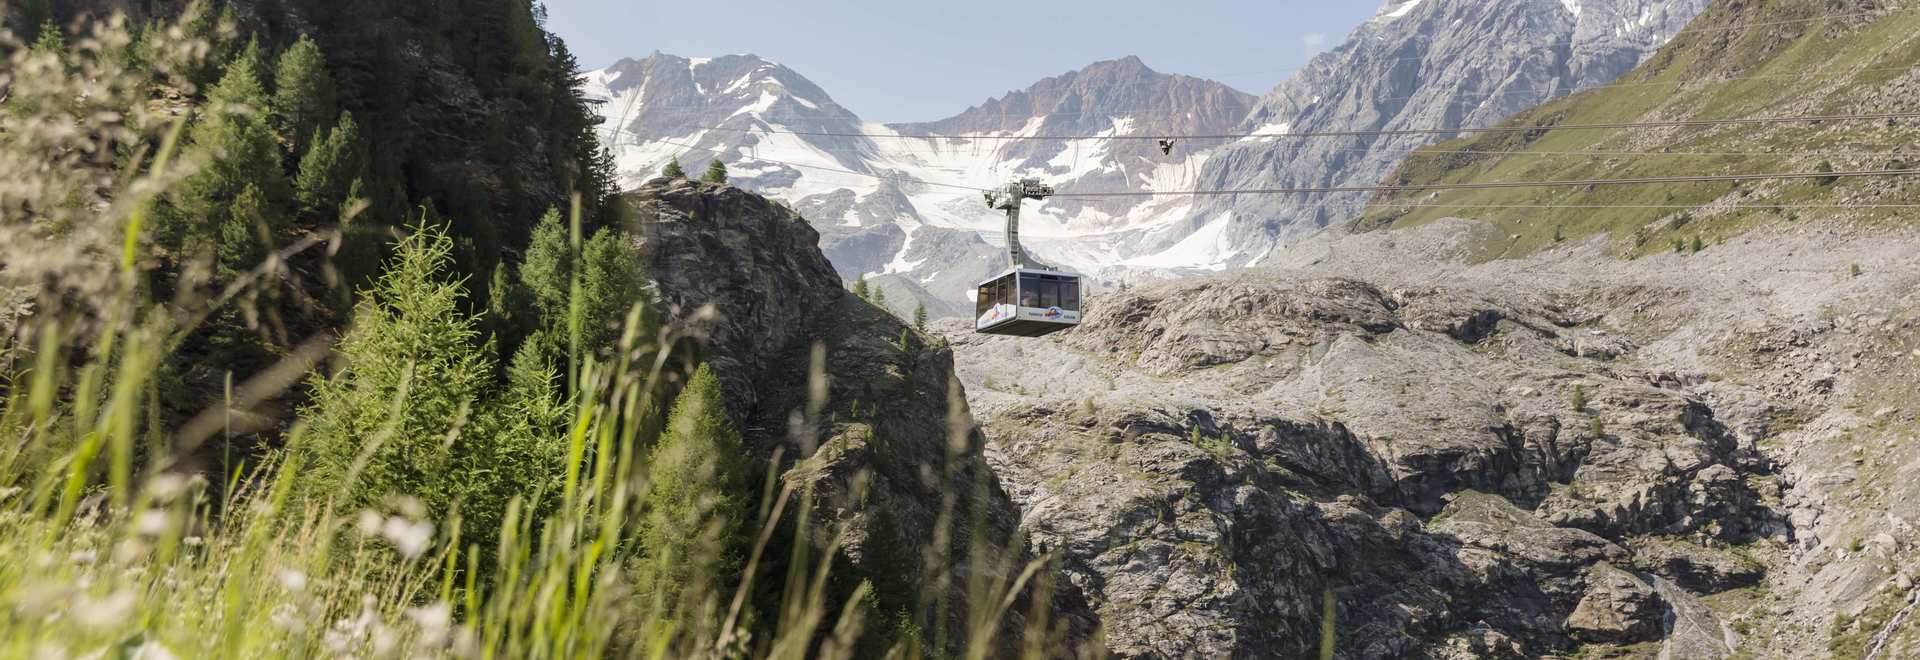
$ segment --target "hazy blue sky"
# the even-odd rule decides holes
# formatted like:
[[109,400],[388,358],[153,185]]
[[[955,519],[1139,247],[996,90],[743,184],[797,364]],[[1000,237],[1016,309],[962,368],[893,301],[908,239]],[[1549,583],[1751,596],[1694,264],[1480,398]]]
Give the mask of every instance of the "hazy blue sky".
[[988,98],[1100,60],[1137,55],[1155,70],[1217,79],[1249,93],[1262,94],[1317,52],[1342,42],[1347,32],[1378,10],[1379,0],[1243,0],[1184,2],[1165,0],[978,0],[967,2],[912,0],[548,0],[549,27],[563,37],[587,68],[601,68],[623,57],[642,57],[655,50],[690,57],[750,52],[785,64],[822,86],[834,99],[868,121],[920,121],[948,117]]

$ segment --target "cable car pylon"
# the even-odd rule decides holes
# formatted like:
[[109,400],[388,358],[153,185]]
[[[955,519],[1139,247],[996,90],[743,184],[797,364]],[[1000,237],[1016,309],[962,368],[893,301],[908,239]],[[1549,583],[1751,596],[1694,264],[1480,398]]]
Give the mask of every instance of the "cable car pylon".
[[1006,232],[1007,270],[979,284],[976,295],[976,331],[985,334],[1037,337],[1069,329],[1080,324],[1082,305],[1082,277],[1035,261],[1027,253],[1020,242],[1019,225],[1022,204],[1026,199],[1043,200],[1055,195],[1056,190],[1033,177],[1012,182],[1004,188],[985,192],[984,196],[990,208],[1005,211],[1007,215]]

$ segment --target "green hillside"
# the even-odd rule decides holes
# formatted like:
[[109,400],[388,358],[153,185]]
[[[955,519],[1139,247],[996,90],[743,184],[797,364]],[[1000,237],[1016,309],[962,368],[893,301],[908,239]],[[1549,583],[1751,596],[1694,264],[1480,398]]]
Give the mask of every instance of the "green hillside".
[[[1540,131],[1492,133],[1438,144],[1411,154],[1386,184],[1608,179],[1670,176],[1892,169],[1919,161],[1920,126],[1910,120],[1591,130],[1551,128],[1562,125],[1755,117],[1890,113],[1920,110],[1920,5],[1911,2],[1816,0],[1725,0],[1712,6],[1660,53],[1617,82],[1541,106],[1510,119],[1508,125],[1542,127]],[[1411,192],[1380,196],[1354,226],[1361,230],[1410,227],[1448,216],[1487,220],[1506,230],[1507,240],[1479,246],[1482,259],[1523,255],[1565,240],[1606,232],[1628,256],[1715,241],[1759,227],[1809,221],[1909,223],[1912,209],[1857,207],[1920,203],[1920,187],[1908,178],[1872,177],[1836,180],[1767,180],[1646,185]]]

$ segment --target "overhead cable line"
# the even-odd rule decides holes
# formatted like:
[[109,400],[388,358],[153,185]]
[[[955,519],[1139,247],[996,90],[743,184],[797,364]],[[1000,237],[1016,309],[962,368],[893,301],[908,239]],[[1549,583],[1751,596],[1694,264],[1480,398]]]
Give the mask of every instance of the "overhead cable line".
[[[905,174],[885,175],[861,172],[848,169],[792,162],[760,157],[756,155],[741,155],[736,152],[688,145],[668,140],[660,139],[653,142],[678,147],[689,150],[701,151],[718,155],[734,154],[742,160],[755,161],[808,169],[839,173],[898,183],[906,183],[965,190],[973,192],[987,192],[991,189],[981,187],[922,180]],[[631,146],[645,146],[636,140]]]
[[[1920,169],[1893,169],[1888,170],[1770,173],[1570,180],[1523,181],[1435,184],[1414,184],[1391,186],[1341,186],[1165,191],[1059,192],[1052,197],[1094,198],[1099,197],[1217,196],[1226,195],[1297,194],[1352,192],[1419,192],[1423,191],[1608,186],[1703,182],[1734,182],[1752,180],[1787,180],[1860,178],[1882,176],[1905,176],[1920,175]],[[784,161],[744,155],[742,159],[839,173],[893,182],[901,182],[986,193],[992,189],[966,185],[926,181],[905,176],[888,176],[837,168]],[[1713,206],[1710,202],[1696,205],[1511,205],[1512,208],[1697,208]],[[1741,205],[1750,208],[1920,208],[1920,205]],[[663,140],[659,142],[687,149],[719,154],[731,152],[688,145]]]
[[1075,136],[1041,135],[1028,136],[999,134],[909,135],[895,133],[800,131],[751,128],[702,127],[701,130],[737,133],[826,137],[859,137],[893,139],[1013,141],[1028,140],[1069,141],[1103,139],[1110,140],[1147,140],[1180,139],[1185,140],[1298,139],[1330,137],[1417,135],[1446,135],[1472,133],[1522,133],[1564,130],[1607,130],[1799,123],[1822,123],[1832,121],[1863,121],[1913,119],[1920,118],[1920,112],[1762,117],[1548,125],[1544,126],[1499,126],[1476,128],[1397,129],[1318,131],[1291,133],[1247,133],[1204,135],[1152,135]]
[[1888,176],[1906,176],[1920,174],[1920,168],[1863,171],[1771,173],[1723,175],[1674,176],[1609,179],[1486,182],[1478,183],[1416,184],[1386,186],[1339,186],[1167,191],[1059,192],[1054,197],[1108,197],[1203,196],[1260,194],[1296,194],[1352,192],[1411,192],[1452,190],[1608,186],[1674,183],[1841,178]]

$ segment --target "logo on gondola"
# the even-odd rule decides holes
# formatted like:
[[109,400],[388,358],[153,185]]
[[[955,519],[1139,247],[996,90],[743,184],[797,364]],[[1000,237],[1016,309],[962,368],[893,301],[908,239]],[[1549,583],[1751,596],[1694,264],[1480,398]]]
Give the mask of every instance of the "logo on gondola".
[[1043,314],[1046,319],[1053,320],[1059,320],[1063,315],[1063,310],[1056,306],[1048,308]]

